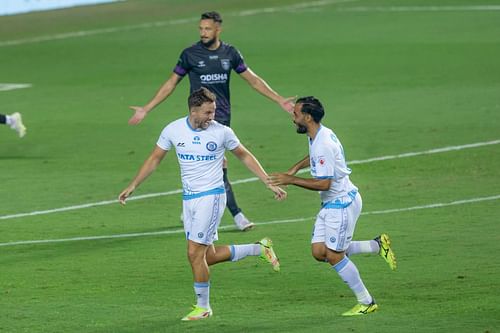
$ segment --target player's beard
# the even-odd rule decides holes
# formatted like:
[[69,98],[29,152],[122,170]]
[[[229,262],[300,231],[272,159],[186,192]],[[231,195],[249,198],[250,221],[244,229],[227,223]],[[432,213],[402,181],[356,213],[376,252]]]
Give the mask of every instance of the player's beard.
[[300,134],[304,134],[307,133],[307,127],[296,123],[295,124],[297,128],[296,127],[296,132]]
[[204,47],[209,48],[215,44],[216,40],[216,38],[212,38],[214,39],[211,39],[206,42],[205,42],[201,39],[200,41]]

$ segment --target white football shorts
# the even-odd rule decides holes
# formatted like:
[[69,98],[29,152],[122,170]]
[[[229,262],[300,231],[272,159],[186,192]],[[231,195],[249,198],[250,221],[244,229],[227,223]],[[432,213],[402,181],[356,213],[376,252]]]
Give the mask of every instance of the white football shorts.
[[[357,220],[360,215],[362,207],[362,198],[358,192],[351,203],[346,208],[322,208],[317,215],[312,235],[311,243],[323,243],[330,249],[337,252],[342,252],[347,249],[352,239]],[[350,198],[345,200],[350,202]]]
[[196,243],[207,245],[211,245],[214,241],[218,240],[218,235],[217,230],[224,212],[226,205],[226,193],[207,195],[201,197],[188,200],[183,200],[183,220],[186,239],[190,240]]

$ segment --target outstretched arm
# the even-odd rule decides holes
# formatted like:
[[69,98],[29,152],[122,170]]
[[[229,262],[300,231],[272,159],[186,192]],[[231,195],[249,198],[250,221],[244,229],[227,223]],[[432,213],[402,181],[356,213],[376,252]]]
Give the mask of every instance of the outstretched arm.
[[183,78],[175,73],[173,73],[170,77],[160,88],[157,92],[155,96],[144,106],[130,106],[129,108],[135,111],[134,115],[129,119],[128,123],[131,125],[135,125],[140,123],[150,111],[154,108],[169,96],[174,90],[177,84],[177,83]]
[[232,153],[253,173],[274,193],[277,200],[281,200],[285,199],[287,194],[284,190],[277,186],[271,185],[267,182],[268,176],[267,174],[259,162],[250,151],[247,150],[241,143],[238,147],[232,150]]
[[119,195],[118,199],[121,204],[125,205],[126,200],[139,185],[155,170],[167,153],[168,152],[156,146],[151,154],[145,161],[135,177],[131,182]]
[[295,97],[291,97],[285,98],[281,96],[276,92],[260,77],[256,74],[249,68],[243,72],[239,75],[248,82],[247,83],[261,94],[267,97],[280,105],[281,108],[289,113],[293,113],[294,103]]

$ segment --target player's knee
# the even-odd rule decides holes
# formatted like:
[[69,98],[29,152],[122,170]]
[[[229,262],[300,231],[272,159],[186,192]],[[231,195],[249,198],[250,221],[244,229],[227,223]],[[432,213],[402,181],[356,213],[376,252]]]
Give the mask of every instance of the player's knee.
[[196,253],[193,251],[188,250],[187,256],[189,261],[189,262],[193,262],[196,258]]
[[326,254],[326,261],[333,266],[334,265],[335,265],[339,262],[345,257],[345,253],[343,252],[337,252],[332,250],[328,250]]
[[187,253],[188,259],[190,263],[196,263],[204,260],[204,253],[203,251],[199,251],[199,249],[193,248],[189,248]]
[[326,254],[324,249],[318,248],[313,247],[312,250],[312,254],[313,258],[317,260],[317,261],[324,262],[326,258]]

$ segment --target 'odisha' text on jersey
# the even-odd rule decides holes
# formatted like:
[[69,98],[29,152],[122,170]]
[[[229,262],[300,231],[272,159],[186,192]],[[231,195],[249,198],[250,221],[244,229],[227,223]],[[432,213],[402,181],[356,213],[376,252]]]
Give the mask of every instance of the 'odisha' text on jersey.
[[215,50],[210,50],[204,47],[202,43],[199,42],[194,45],[183,50],[174,71],[178,75],[182,77],[189,74],[190,88],[191,93],[201,87],[205,87],[211,91],[217,96],[215,120],[225,125],[229,126],[230,122],[230,113],[231,109],[230,102],[230,90],[229,86],[231,70],[239,74],[247,70],[247,67],[240,52],[234,47],[226,43],[222,42],[219,48]]
[[191,127],[187,117],[172,122],[164,128],[157,142],[157,146],[164,150],[169,151],[175,149],[180,167],[184,196],[190,196],[224,187],[222,165],[223,165],[224,153],[227,150],[232,150],[238,147],[240,143],[232,129],[213,120],[207,129],[203,130],[196,130]]
[[319,179],[330,178],[331,182],[330,189],[326,191],[320,191],[320,194],[322,202],[327,202],[347,196],[350,191],[358,189],[352,183],[349,178],[351,171],[347,166],[342,145],[332,130],[321,125],[313,141],[309,137],[309,143],[310,171],[312,176]]

